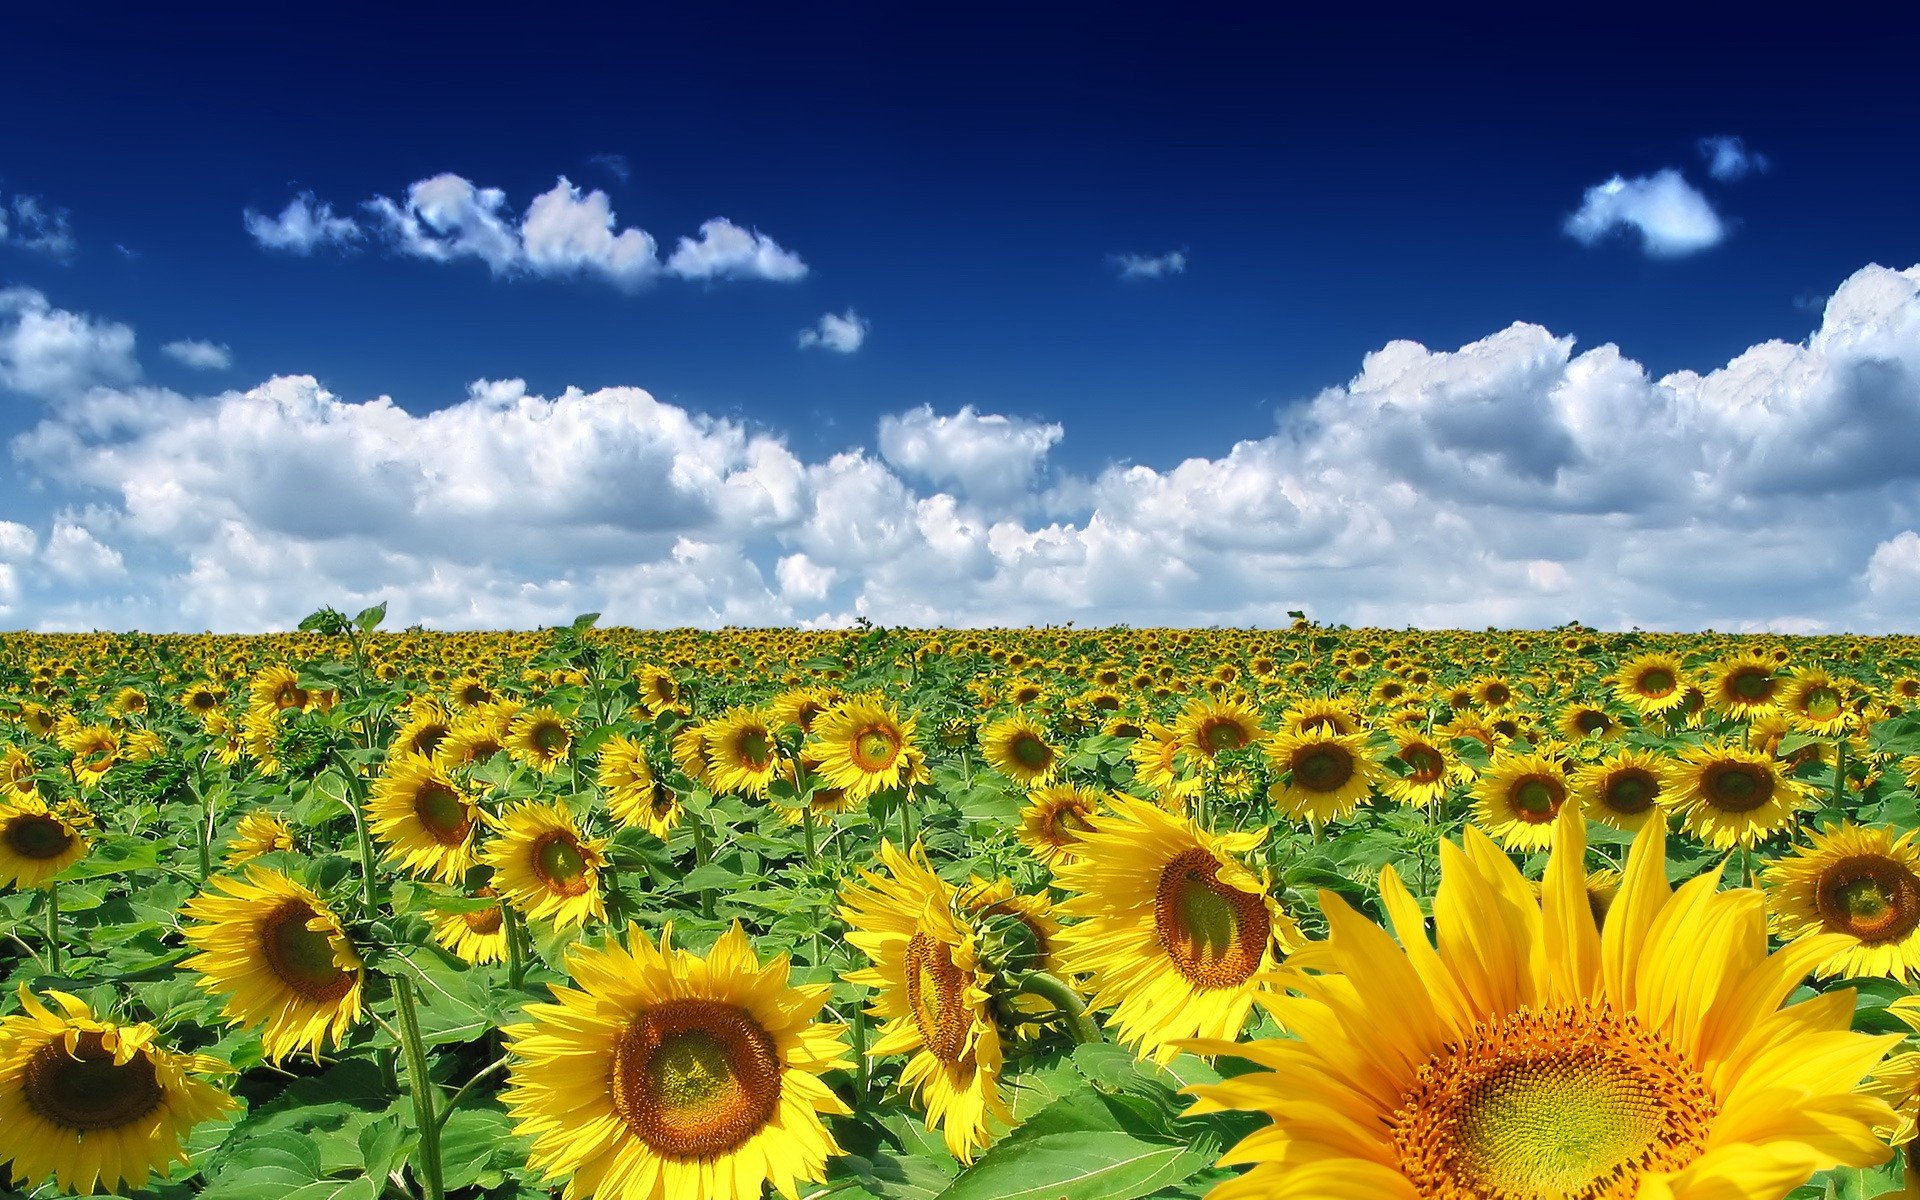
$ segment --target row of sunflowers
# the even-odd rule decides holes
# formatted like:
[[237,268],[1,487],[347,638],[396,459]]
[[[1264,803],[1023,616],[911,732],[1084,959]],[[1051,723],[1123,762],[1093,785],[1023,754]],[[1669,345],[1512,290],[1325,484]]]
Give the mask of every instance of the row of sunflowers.
[[32,1197],[95,1193],[221,1200],[506,1200],[563,1194],[570,1200],[994,1200],[1275,1197],[1434,1200],[1919,1196],[1920,1031],[1920,638],[1502,631],[1010,629],[634,631],[578,622],[542,632],[383,632],[378,609],[316,613],[295,633],[262,636],[0,635],[0,1179]]

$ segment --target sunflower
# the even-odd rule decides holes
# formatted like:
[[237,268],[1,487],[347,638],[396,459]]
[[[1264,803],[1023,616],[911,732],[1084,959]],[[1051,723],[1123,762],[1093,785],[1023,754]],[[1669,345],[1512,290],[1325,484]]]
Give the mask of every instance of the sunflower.
[[1103,795],[1099,791],[1070,784],[1055,784],[1032,791],[1026,806],[1022,809],[1020,826],[1016,830],[1016,836],[1044,866],[1054,868],[1075,855],[1080,838],[1091,827],[1087,819],[1099,810]]
[[87,855],[90,846],[82,829],[87,822],[78,810],[50,808],[39,796],[14,793],[0,802],[0,884],[23,890],[38,887]]
[[773,717],[780,725],[796,727],[804,734],[811,732],[814,721],[834,707],[837,701],[835,693],[827,689],[814,687],[790,688],[775,697],[770,706]]
[[1708,668],[1708,684],[1705,690],[1707,704],[1715,711],[1739,719],[1746,719],[1776,707],[1781,688],[1773,660],[1756,655],[1740,654]]
[[1509,680],[1497,676],[1482,677],[1471,685],[1472,704],[1491,713],[1497,713],[1515,704],[1519,698]]
[[[502,905],[496,900],[489,906],[439,914],[434,921],[434,937],[439,944],[466,962],[477,964],[506,961],[509,956],[508,938]],[[476,900],[495,898],[497,894],[491,886],[481,886],[471,897]]]
[[672,740],[671,751],[675,762],[689,779],[704,786],[710,784],[711,764],[707,735],[708,729],[705,723],[689,723],[676,732]]
[[1488,770],[1472,790],[1476,801],[1475,820],[1508,849],[1539,850],[1551,845],[1557,816],[1569,795],[1568,783],[1560,761],[1538,753],[1497,753]]
[[1185,706],[1172,727],[1175,739],[1190,761],[1198,760],[1210,764],[1222,753],[1249,748],[1267,735],[1261,725],[1259,712],[1244,698],[1194,699]]
[[840,912],[850,927],[846,940],[866,954],[873,966],[846,976],[848,981],[878,990],[869,1012],[884,1022],[869,1056],[910,1055],[901,1080],[917,1096],[931,1127],[942,1129],[947,1148],[965,1163],[990,1139],[990,1123],[1011,1124],[1014,1117],[1001,1093],[1002,1038],[989,1004],[990,973],[980,965],[974,933],[954,916],[955,889],[933,873],[918,845],[905,853],[883,841],[879,854],[887,875],[863,869],[862,882],[844,887]]
[[299,686],[299,673],[283,665],[274,665],[264,668],[254,676],[249,685],[249,709],[273,710],[306,708],[311,698],[307,691]]
[[506,749],[506,733],[501,724],[483,711],[477,709],[453,722],[435,748],[432,757],[433,764],[444,773],[485,763]]
[[1298,702],[1283,713],[1280,722],[1281,732],[1332,732],[1343,736],[1360,732],[1362,724],[1358,710],[1352,702],[1343,698],[1328,699],[1308,699]]
[[1179,758],[1181,746],[1170,728],[1157,724],[1149,724],[1128,749],[1136,783],[1149,790],[1161,800],[1163,806],[1175,810],[1182,808],[1186,800],[1203,789],[1205,781],[1182,770]]
[[1847,703],[1846,685],[1820,669],[1809,669],[1797,673],[1786,682],[1780,698],[1780,705],[1800,732],[1828,735],[1841,733],[1854,723],[1855,717]]
[[563,805],[527,801],[509,808],[499,818],[487,818],[497,831],[482,855],[494,871],[493,885],[508,902],[532,919],[550,919],[560,928],[584,924],[588,918],[605,919],[605,909],[599,886],[599,870],[606,865],[603,839],[582,839],[571,812]]
[[284,819],[276,814],[265,812],[251,812],[241,818],[223,856],[227,866],[239,866],[255,858],[277,851],[291,851],[296,849],[292,831]]
[[1805,786],[1785,776],[1774,758],[1733,744],[1702,746],[1683,752],[1674,773],[1676,805],[1688,833],[1716,849],[1750,846],[1793,823],[1796,811],[1806,796]]
[[1920,847],[1915,844],[1920,834],[1911,831],[1896,837],[1891,830],[1846,823],[1827,831],[1810,834],[1810,843],[1770,862],[1762,872],[1775,934],[1789,940],[1823,933],[1842,936],[1846,942],[1815,967],[1822,976],[1884,976],[1905,982],[1920,974]]
[[1112,815],[1093,815],[1077,857],[1058,865],[1057,884],[1075,894],[1057,907],[1060,914],[1081,919],[1061,932],[1061,956],[1075,973],[1091,975],[1094,1008],[1114,1007],[1113,1025],[1122,1042],[1163,1062],[1173,1059],[1180,1038],[1234,1036],[1241,1029],[1279,956],[1298,947],[1298,928],[1268,892],[1267,884],[1237,858],[1261,843],[1266,830],[1216,836],[1145,801],[1115,796]]
[[1893,1117],[1887,1105],[1853,1090],[1897,1039],[1849,1033],[1853,993],[1833,992],[1781,1010],[1808,968],[1833,949],[1831,940],[1811,939],[1768,957],[1761,897],[1749,888],[1718,893],[1718,871],[1668,890],[1662,825],[1652,822],[1638,835],[1604,928],[1596,927],[1584,887],[1585,828],[1576,807],[1561,814],[1541,899],[1498,848],[1469,828],[1463,848],[1443,843],[1436,946],[1428,941],[1421,909],[1390,865],[1381,872],[1382,901],[1402,945],[1329,892],[1321,893],[1332,936],[1316,954],[1328,975],[1296,974],[1268,1007],[1299,1039],[1202,1047],[1242,1056],[1264,1068],[1218,1084],[1195,1086],[1193,1114],[1244,1109],[1272,1120],[1226,1156],[1253,1169],[1213,1190],[1211,1200],[1709,1199],[1780,1200],[1821,1168],[1870,1165],[1887,1157],[1873,1130]]
[[723,716],[708,723],[707,741],[710,758],[710,786],[717,791],[764,798],[781,765],[778,740],[773,730],[774,718],[764,711],[747,707],[734,707]]
[[1367,754],[1361,735],[1297,729],[1277,736],[1264,749],[1280,776],[1268,788],[1269,799],[1284,812],[1297,819],[1304,819],[1316,827],[1351,815],[1368,796],[1373,785],[1387,775]]
[[1621,665],[1612,677],[1616,697],[1644,717],[1668,712],[1685,704],[1687,683],[1680,658],[1667,652],[1653,652],[1638,656]]
[[450,701],[460,709],[470,709],[493,701],[496,697],[494,690],[486,681],[474,674],[464,674],[449,682],[447,691]]
[[527,764],[544,773],[552,773],[567,757],[573,746],[573,733],[565,718],[550,706],[522,711],[514,718],[506,740],[506,749],[515,760]]
[[1665,805],[1672,790],[1672,772],[1669,759],[1645,750],[1625,750],[1575,769],[1572,778],[1574,790],[1587,816],[1615,828],[1634,833],[1651,820],[1664,820]]
[[[1003,877],[992,882],[973,874],[966,886],[958,890],[955,902],[958,909],[968,915],[969,920],[993,936],[995,928],[1010,919],[1023,928],[1024,953],[1006,965],[1018,969],[1058,972],[1057,951],[1061,926],[1053,914],[1052,904],[1045,894],[1019,894],[1011,881]],[[1024,1001],[1033,997],[1015,996],[1017,1006],[1025,1008]],[[1041,1008],[1051,1007],[1041,1001]]]
[[666,712],[683,710],[679,685],[671,673],[658,667],[648,666],[639,671],[639,684],[642,701],[651,715],[658,717]]
[[217,711],[226,698],[225,690],[216,684],[203,681],[188,686],[180,696],[180,703],[183,708],[203,720]]
[[197,952],[182,965],[201,974],[198,985],[208,992],[227,995],[224,1013],[232,1025],[261,1025],[266,1056],[275,1063],[306,1047],[316,1060],[329,1041],[338,1044],[362,1013],[365,974],[360,959],[335,915],[314,892],[281,872],[248,867],[243,878],[221,877],[183,907],[183,915],[195,924],[183,926],[182,936]]
[[890,706],[875,697],[857,697],[841,703],[814,720],[807,744],[807,757],[817,773],[830,787],[840,789],[846,798],[855,802],[911,781],[916,721],[913,717],[902,719]]
[[18,746],[8,746],[0,750],[0,804],[10,797],[38,796],[38,786],[33,777],[38,773],[39,767],[30,754]]
[[431,759],[452,730],[452,719],[438,702],[428,697],[419,696],[414,699],[407,722],[397,731],[388,746],[388,755],[393,758],[415,755]]
[[606,793],[608,813],[625,827],[640,827],[664,841],[679,822],[684,811],[679,795],[651,770],[644,747],[620,735],[614,735],[602,746],[597,771],[599,783]]
[[1040,726],[1024,714],[1017,713],[992,722],[981,731],[981,749],[989,764],[1020,785],[1030,787],[1049,781],[1058,768],[1060,755],[1048,742]]
[[568,1200],[758,1200],[768,1182],[787,1198],[797,1195],[796,1183],[823,1181],[828,1158],[843,1152],[821,1118],[850,1112],[820,1078],[828,1071],[852,1067],[841,1025],[816,1021],[830,996],[827,985],[793,986],[786,955],[761,963],[736,923],[704,957],[672,946],[669,926],[657,947],[636,924],[622,941],[570,948],[566,963],[576,986],[553,985],[554,1002],[527,1005],[528,1022],[504,1028],[512,1059],[511,1082],[501,1095],[519,1134],[534,1139],[528,1163],[552,1183],[566,1177]]
[[384,856],[411,872],[447,882],[458,882],[475,861],[475,839],[480,810],[455,782],[426,758],[412,754],[390,761],[373,786],[366,808],[370,833],[383,844]]
[[1396,802],[1412,807],[1422,807],[1446,799],[1454,786],[1473,780],[1473,770],[1437,738],[1431,738],[1415,732],[1408,732],[1399,738],[1393,755],[1406,769],[1405,775],[1385,771],[1379,784],[1380,790]]
[[33,1190],[50,1175],[65,1194],[142,1188],[155,1172],[166,1179],[176,1164],[189,1161],[182,1144],[193,1128],[239,1106],[230,1095],[203,1077],[228,1073],[230,1069],[212,1059],[170,1051],[158,1042],[158,1031],[150,1024],[121,1025],[98,1019],[85,1001],[60,991],[47,991],[51,1006],[42,1004],[22,985],[19,991],[22,1013],[0,1019],[0,1157],[13,1183]]
[[71,771],[82,786],[95,786],[120,760],[121,738],[114,730],[104,725],[75,725],[60,732],[57,739],[59,746],[71,754]]
[[1625,732],[1618,720],[1601,706],[1589,703],[1577,702],[1564,707],[1556,726],[1560,735],[1573,742],[1589,739],[1600,741],[1617,739]]

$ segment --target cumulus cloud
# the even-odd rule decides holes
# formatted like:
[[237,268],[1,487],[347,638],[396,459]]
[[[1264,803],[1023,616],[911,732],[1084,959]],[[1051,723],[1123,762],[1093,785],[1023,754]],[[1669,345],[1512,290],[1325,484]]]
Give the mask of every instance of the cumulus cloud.
[[46,400],[58,400],[98,387],[126,386],[142,375],[134,353],[135,333],[129,326],[53,307],[43,293],[25,286],[0,290],[0,388]]
[[71,256],[78,247],[70,227],[70,215],[66,209],[52,206],[40,197],[20,194],[0,206],[0,244],[63,259]]
[[265,249],[304,256],[326,248],[345,248],[360,240],[365,232],[352,218],[336,214],[330,204],[317,201],[312,192],[302,192],[294,197],[279,214],[270,216],[248,208],[243,211],[243,224],[250,236]]
[[1638,234],[1642,250],[1650,257],[1667,258],[1684,256],[1714,247],[1727,237],[1727,226],[1709,200],[1673,169],[1664,169],[1651,176],[1628,178],[1617,175],[1586,190],[1580,208],[1566,219],[1563,231],[1581,243],[1592,247],[1617,231]]
[[1867,267],[1837,288],[1806,341],[1759,343],[1715,369],[1656,377],[1621,350],[1520,323],[1451,350],[1395,341],[1367,355],[1349,380],[1289,407],[1272,432],[1173,465],[1113,464],[1082,479],[1050,464],[1061,425],[964,408],[944,415],[924,406],[883,419],[873,448],[803,458],[781,435],[664,402],[634,387],[538,396],[517,380],[481,381],[449,406],[416,414],[383,398],[353,402],[299,376],[206,397],[102,386],[71,395],[10,447],[21,485],[49,498],[51,518],[0,507],[0,604],[12,619],[48,626],[286,627],[318,603],[392,601],[395,620],[453,626],[545,624],[588,609],[629,624],[882,623],[1284,623],[1289,608],[1351,623],[1546,626],[1577,618],[1602,627],[1909,629],[1920,594],[1920,463],[1903,450],[1920,438],[1920,271]]
[[815,326],[799,331],[797,342],[801,349],[817,347],[841,353],[849,354],[861,349],[871,325],[851,308],[842,314],[824,313]]
[[187,339],[166,343],[161,347],[161,351],[182,365],[195,369],[215,371],[229,369],[232,363],[231,351],[227,346],[208,341]]
[[1109,260],[1119,277],[1124,280],[1147,280],[1185,273],[1189,262],[1188,253],[1184,248],[1159,255],[1149,256],[1131,253],[1117,254],[1110,256]]
[[665,275],[692,280],[761,279],[785,282],[805,277],[807,264],[771,238],[718,217],[702,223],[698,238],[681,238],[673,254],[663,262],[654,236],[635,226],[621,227],[606,191],[580,188],[562,175],[550,190],[535,196],[523,213],[515,211],[503,189],[481,186],[455,173],[445,173],[413,182],[399,200],[379,194],[365,202],[366,227],[302,193],[275,219],[248,211],[246,228],[263,247],[305,254],[326,245],[344,247],[370,233],[399,255],[440,263],[474,260],[502,278],[594,278],[632,292]]
[[1749,149],[1741,138],[1736,136],[1714,136],[1700,139],[1696,147],[1706,162],[1709,175],[1722,182],[1735,182],[1755,173],[1762,173],[1770,169],[1770,160],[1764,155]]

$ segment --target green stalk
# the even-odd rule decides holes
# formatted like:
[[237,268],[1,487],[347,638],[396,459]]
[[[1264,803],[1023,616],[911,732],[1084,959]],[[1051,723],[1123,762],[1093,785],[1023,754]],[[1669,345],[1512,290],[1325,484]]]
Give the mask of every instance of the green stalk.
[[863,1100],[868,1087],[869,1065],[866,1051],[867,1043],[867,1015],[864,1007],[856,1000],[852,1020],[853,1047],[856,1069],[855,1092],[856,1100]]
[[358,772],[336,754],[336,763],[342,770],[349,796],[362,870],[362,894],[369,915],[377,910],[375,863],[365,810],[366,799],[362,780]]
[[517,913],[503,898],[499,903],[506,933],[509,964],[509,983],[516,990],[522,987],[526,968],[526,956],[523,942],[524,932]]
[[[695,814],[693,824],[696,852],[696,867],[707,865],[711,858],[712,850],[706,831],[703,814]],[[711,888],[703,887],[698,892],[701,915],[707,919],[712,919],[716,916],[714,895]]]
[[43,893],[47,950],[47,968],[50,975],[59,975],[61,947],[59,921],[58,882],[48,882]]
[[433,1086],[421,1037],[411,980],[401,976],[393,976],[392,983],[416,1120],[420,1136],[420,1167],[427,1200],[444,1200],[445,1194],[440,1148],[440,1123],[436,1120]]
[[1044,971],[1033,971],[1021,976],[1017,989],[1024,994],[1033,995],[1045,1000],[1061,1013],[1070,1032],[1077,1043],[1087,1044],[1103,1041],[1101,1032],[1091,1018],[1077,993],[1062,980]]

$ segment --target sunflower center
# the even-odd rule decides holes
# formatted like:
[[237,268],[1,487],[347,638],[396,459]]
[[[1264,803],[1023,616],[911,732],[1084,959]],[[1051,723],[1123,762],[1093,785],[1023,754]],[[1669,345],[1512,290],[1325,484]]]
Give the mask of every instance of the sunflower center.
[[1337,790],[1350,780],[1354,772],[1354,764],[1351,756],[1341,747],[1324,745],[1309,748],[1295,756],[1292,766],[1296,783],[1311,791],[1328,792]]
[[739,743],[741,756],[748,765],[757,770],[766,768],[772,756],[772,741],[767,731],[759,728],[751,728],[743,732]]
[[587,866],[585,857],[573,836],[564,831],[554,831],[543,836],[534,844],[531,860],[535,874],[549,890],[564,896],[576,896],[588,891]]
[[1603,796],[1607,807],[1618,813],[1632,815],[1646,811],[1652,804],[1659,790],[1658,783],[1650,773],[1639,768],[1625,768],[1615,773],[1607,782],[1603,790]]
[[459,795],[446,785],[437,781],[430,781],[420,789],[415,799],[414,812],[422,827],[441,845],[456,846],[464,842],[473,824],[473,818],[466,805]]
[[1737,671],[1729,678],[1727,686],[1729,691],[1740,699],[1752,702],[1765,700],[1772,694],[1772,684],[1771,673],[1762,669],[1748,668]]
[[82,1031],[70,1053],[62,1039],[42,1046],[26,1061],[21,1088],[27,1106],[39,1117],[65,1129],[81,1133],[121,1128],[142,1120],[160,1106],[165,1096],[150,1057],[140,1052],[123,1064],[115,1065],[113,1052],[105,1048],[100,1031]]
[[1545,1010],[1523,1009],[1483,1025],[1420,1068],[1414,1085],[1393,1115],[1390,1135],[1416,1193],[1430,1200],[1623,1200],[1637,1194],[1644,1174],[1680,1168],[1701,1154],[1716,1109],[1699,1073],[1662,1037],[1647,1030],[1631,1015],[1616,1015],[1606,1006],[1576,1005]]
[[1200,743],[1211,754],[1243,748],[1248,743],[1247,731],[1236,721],[1225,718],[1215,718],[1205,723],[1201,728]]
[[1495,683],[1487,686],[1482,693],[1483,698],[1488,704],[1499,705],[1504,704],[1511,700],[1512,696],[1511,690],[1505,684]]
[[1013,757],[1021,766],[1033,770],[1043,769],[1051,763],[1052,753],[1049,747],[1038,737],[1032,734],[1023,732],[1013,739],[1010,748]]
[[354,984],[354,975],[337,964],[332,940],[326,932],[308,927],[317,914],[304,900],[288,899],[276,907],[261,924],[260,950],[272,971],[281,982],[307,1000],[324,1003],[339,1000]]
[[4,827],[4,838],[9,850],[20,857],[35,860],[52,860],[66,852],[76,836],[59,820],[45,814],[25,813],[11,818]]
[[1201,990],[1237,987],[1257,972],[1273,930],[1263,897],[1219,882],[1220,864],[1206,848],[1194,847],[1173,858],[1162,871],[1156,894],[1155,921],[1156,937],[1178,973]]
[[1901,940],[1920,926],[1920,880],[1905,865],[1880,855],[1860,855],[1839,860],[1824,872],[1817,886],[1817,903],[1824,925],[1829,931],[1843,932],[1871,945]]
[[870,727],[857,734],[852,743],[852,756],[856,764],[862,771],[870,773],[882,771],[890,767],[900,751],[900,739],[887,729],[879,727]]
[[615,1043],[610,1070],[611,1101],[614,1111],[639,1138],[664,1157],[682,1161],[713,1159],[737,1149],[765,1127],[775,1115],[780,1097],[782,1065],[774,1038],[749,1012],[732,1004],[711,999],[683,998],[659,1003],[631,1020]]
[[1049,830],[1057,842],[1064,844],[1079,841],[1081,834],[1092,828],[1086,818],[1086,811],[1076,803],[1068,802],[1056,806],[1049,819]]
[[1655,667],[1647,670],[1639,676],[1637,690],[1644,695],[1651,697],[1663,697],[1671,693],[1677,685],[1677,681],[1673,673],[1665,668]]
[[1838,691],[1830,686],[1820,685],[1807,690],[1803,702],[1803,707],[1807,715],[1816,718],[1829,718],[1837,714],[1841,706],[1841,697]]
[[1744,813],[1760,808],[1772,798],[1775,785],[1770,773],[1755,765],[1744,763],[1717,763],[1709,767],[1705,777],[1704,790],[1713,807],[1727,812]]
[[929,1052],[944,1063],[957,1063],[965,1052],[971,1017],[965,995],[965,977],[953,958],[951,946],[918,930],[908,942],[905,959],[906,991],[916,1025]]
[[1444,759],[1435,749],[1423,745],[1416,745],[1402,749],[1400,756],[1410,769],[1408,780],[1418,784],[1430,784],[1436,782],[1442,777],[1445,767]]
[[568,741],[568,735],[564,726],[556,723],[541,723],[534,728],[531,734],[531,742],[540,752],[548,754],[557,754],[566,748]]
[[1531,823],[1541,823],[1553,820],[1564,797],[1564,790],[1558,782],[1545,777],[1535,775],[1523,777],[1516,782],[1510,793],[1516,813],[1520,818]]
[[1591,735],[1604,732],[1610,729],[1613,723],[1604,712],[1589,709],[1581,711],[1576,718],[1576,725],[1583,733]]

